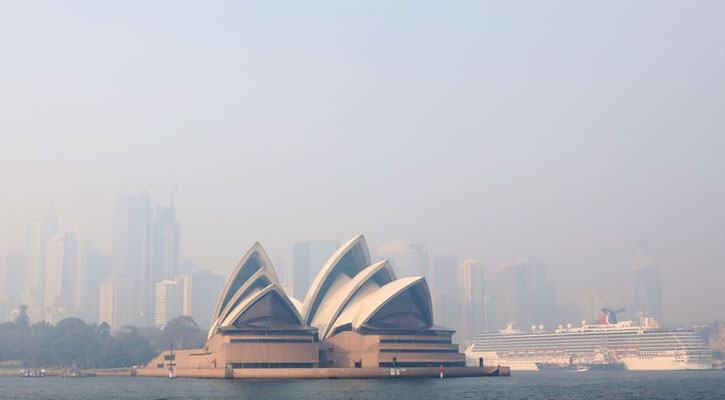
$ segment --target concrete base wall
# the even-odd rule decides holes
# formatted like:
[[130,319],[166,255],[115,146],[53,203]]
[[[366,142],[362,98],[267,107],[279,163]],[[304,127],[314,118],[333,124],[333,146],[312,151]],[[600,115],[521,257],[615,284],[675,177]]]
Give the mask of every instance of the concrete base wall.
[[[215,334],[207,342],[204,348],[196,349],[174,350],[174,362],[177,369],[207,369],[226,368],[228,364],[259,363],[301,363],[319,366],[319,342],[313,342],[310,336],[241,335],[233,335]],[[165,358],[170,355],[170,350],[162,352],[147,364],[146,368],[162,369],[168,371],[169,360]],[[254,342],[256,340],[292,340],[310,341],[302,343]]]
[[[228,378],[243,379],[372,379],[395,378],[439,378],[438,368],[399,368],[396,373],[391,373],[391,369],[385,368],[281,368],[259,369],[193,369],[177,368],[175,372],[176,377],[230,379]],[[509,376],[511,371],[506,367],[450,367],[444,369],[444,377],[505,376]],[[168,377],[168,371],[159,369],[144,368],[136,370],[136,376],[145,377]]]
[[[362,333],[346,330],[321,343],[314,341],[312,336],[284,335],[214,334],[203,349],[176,350],[172,360],[168,351],[162,352],[144,368],[136,370],[137,376],[150,376],[169,377],[169,366],[173,363],[176,377],[217,378],[358,378],[421,377],[439,377],[438,366],[444,365],[444,375],[449,377],[464,376],[508,375],[508,369],[493,367],[464,367],[465,355],[459,352],[458,345],[451,343],[450,336],[442,335],[397,335]],[[399,367],[393,371],[390,367],[395,363]]]
[[459,352],[458,345],[451,343],[449,336],[380,335],[376,334],[363,334],[353,331],[347,331],[336,334],[322,343],[319,348],[324,352],[325,360],[321,360],[322,365],[328,367],[355,367],[355,363],[359,363],[362,368],[378,368],[380,363],[392,363],[394,357],[398,363],[432,363],[437,365],[444,363],[465,363],[465,355]]

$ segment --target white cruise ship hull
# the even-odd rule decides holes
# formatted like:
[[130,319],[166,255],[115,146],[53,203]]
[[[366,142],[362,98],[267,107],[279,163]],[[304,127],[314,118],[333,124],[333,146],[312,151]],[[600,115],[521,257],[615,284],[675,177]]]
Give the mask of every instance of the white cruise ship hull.
[[[511,371],[538,371],[537,363],[546,363],[551,364],[566,365],[568,361],[558,357],[536,357],[532,358],[522,357],[500,357],[494,352],[475,352],[466,350],[466,366],[479,366],[480,362],[480,358],[483,358],[483,365],[491,367],[502,366],[510,367]],[[645,358],[635,357],[626,357],[619,360],[624,366],[624,370],[639,371],[660,371],[693,370],[713,370],[712,363],[700,362],[681,361],[677,358],[673,356],[664,356],[662,357]]]
[[526,333],[518,331],[479,334],[465,351],[467,365],[502,366],[510,367],[512,371],[533,371],[538,370],[537,364],[547,366],[568,366],[573,365],[590,366],[594,369],[616,368],[637,371],[708,370],[713,368],[711,354],[705,342],[692,330],[667,330],[637,326],[628,321],[615,324],[588,325],[578,328],[548,332]]
[[483,358],[483,366],[489,367],[504,366],[509,367],[511,371],[539,371],[536,362],[540,362],[538,359],[522,358],[499,358],[495,352],[472,352],[470,349],[465,351],[467,366],[480,366],[480,359]]
[[622,359],[622,362],[627,370],[638,371],[662,371],[685,370],[708,370],[712,369],[712,363],[682,361],[674,357],[663,356],[659,357],[647,358],[643,359],[638,357],[627,357]]

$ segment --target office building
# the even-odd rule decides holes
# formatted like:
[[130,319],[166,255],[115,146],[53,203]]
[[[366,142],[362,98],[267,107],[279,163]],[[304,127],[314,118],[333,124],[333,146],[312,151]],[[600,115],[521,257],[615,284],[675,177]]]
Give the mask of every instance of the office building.
[[501,329],[505,327],[510,323],[514,323],[522,329],[527,329],[533,325],[543,325],[548,328],[567,321],[561,321],[561,311],[556,302],[555,287],[545,280],[545,265],[535,258],[524,257],[500,264],[495,281],[494,287],[496,328]]
[[165,327],[167,323],[173,319],[183,315],[183,284],[177,280],[165,280],[155,284],[155,325],[160,328]]
[[378,258],[389,260],[395,271],[397,276],[401,277],[416,276],[429,276],[428,265],[428,253],[425,244],[415,243],[391,242],[378,245]]
[[272,260],[279,277],[280,283],[285,292],[291,295],[294,293],[294,283],[293,267],[290,263],[286,263],[284,258],[280,257],[274,257]]
[[431,293],[433,300],[434,315],[437,323],[444,327],[457,329],[460,335],[461,330],[462,316],[462,300],[461,289],[458,278],[458,257],[454,255],[434,255],[431,270],[432,280]]
[[154,290],[151,273],[152,211],[148,195],[144,193],[136,195],[121,195],[116,198],[113,217],[111,267],[111,273],[125,275],[134,282],[134,286],[137,293],[133,296],[136,309],[134,314],[138,316],[140,325],[148,325],[152,323]]
[[99,250],[89,246],[86,250],[81,250],[85,255],[81,262],[82,267],[81,270],[82,277],[79,281],[77,309],[82,318],[89,322],[93,322],[98,321],[99,313],[99,291],[103,280],[110,276],[110,257],[104,254]]
[[181,279],[183,287],[183,315],[191,316],[200,327],[207,329],[211,326],[214,307],[224,285],[224,277],[212,273],[208,270],[197,270],[191,273],[183,275]]
[[642,266],[636,267],[634,271],[635,297],[634,311],[638,313],[642,312],[653,317],[659,322],[663,322],[660,272],[658,267],[651,265]]
[[45,302],[45,260],[46,242],[58,232],[58,219],[54,212],[50,211],[46,216],[31,223],[27,230],[25,260],[27,268],[24,281],[23,298],[23,302],[30,308],[28,314],[32,320],[37,320],[42,319],[42,312]]
[[661,323],[663,322],[661,285],[659,268],[655,265],[646,243],[642,242],[638,244],[637,255],[634,265],[634,306],[632,311],[635,313],[643,313],[654,318]]
[[459,271],[458,276],[462,299],[461,303],[464,317],[461,325],[462,331],[461,333],[464,338],[469,339],[473,338],[477,333],[484,332],[489,330],[489,312],[488,297],[486,291],[486,281],[483,265],[472,258],[466,258],[459,266]]
[[152,251],[152,273],[151,280],[153,284],[157,283],[163,280],[176,278],[179,274],[179,225],[176,219],[174,206],[172,197],[170,205],[162,207],[157,207],[153,224]]
[[45,306],[47,308],[64,310],[68,314],[76,307],[76,287],[78,275],[79,263],[78,237],[75,231],[69,230],[56,235],[46,242],[45,259],[45,288],[44,292]]
[[116,329],[126,325],[138,325],[139,317],[138,313],[139,309],[136,304],[137,292],[135,281],[131,278],[121,275],[114,275],[103,280],[100,289],[99,322],[106,322],[112,329]]
[[23,254],[6,254],[0,260],[0,301],[2,304],[0,307],[0,322],[5,320],[9,315],[10,312],[22,303],[22,298],[24,282],[25,268],[25,258]]
[[335,251],[339,247],[339,243],[335,241],[312,241],[296,243],[293,248],[293,283],[293,296],[299,300],[303,299],[314,277],[320,270],[325,262]]

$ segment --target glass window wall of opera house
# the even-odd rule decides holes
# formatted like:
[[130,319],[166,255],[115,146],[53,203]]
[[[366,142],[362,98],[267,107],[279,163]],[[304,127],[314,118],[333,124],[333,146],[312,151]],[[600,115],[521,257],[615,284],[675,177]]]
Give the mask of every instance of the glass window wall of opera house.
[[250,368],[368,368],[464,367],[466,357],[452,341],[454,331],[434,325],[430,292],[424,276],[414,276],[397,279],[388,260],[372,263],[364,236],[360,235],[353,238],[339,248],[322,267],[302,302],[290,296],[283,289],[267,254],[259,243],[254,243],[233,269],[220,296],[205,346],[201,349],[164,351],[148,364],[146,369],[167,369],[171,359],[175,369],[217,369],[232,370]]

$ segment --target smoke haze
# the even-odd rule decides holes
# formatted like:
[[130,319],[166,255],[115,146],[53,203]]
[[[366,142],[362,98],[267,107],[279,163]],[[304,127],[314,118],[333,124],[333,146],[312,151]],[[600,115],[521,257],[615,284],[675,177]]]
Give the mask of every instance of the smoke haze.
[[716,1],[565,2],[483,2],[370,4],[366,2],[255,2],[243,5],[232,2],[131,2],[115,3],[81,2],[45,3],[7,2],[0,18],[0,253],[22,251],[26,225],[54,208],[64,226],[78,226],[82,236],[109,253],[114,196],[147,191],[153,200],[166,204],[173,190],[181,234],[181,255],[225,275],[252,242],[259,240],[272,255],[291,263],[292,243],[316,237],[341,241],[363,232],[371,243],[406,241],[426,243],[430,253],[477,257],[491,272],[502,262],[526,255],[545,260],[560,303],[578,303],[589,290],[602,291],[615,306],[631,304],[633,268],[643,243],[662,276],[663,307],[669,322],[724,318],[722,292],[725,279],[725,192],[724,135],[725,3]]

